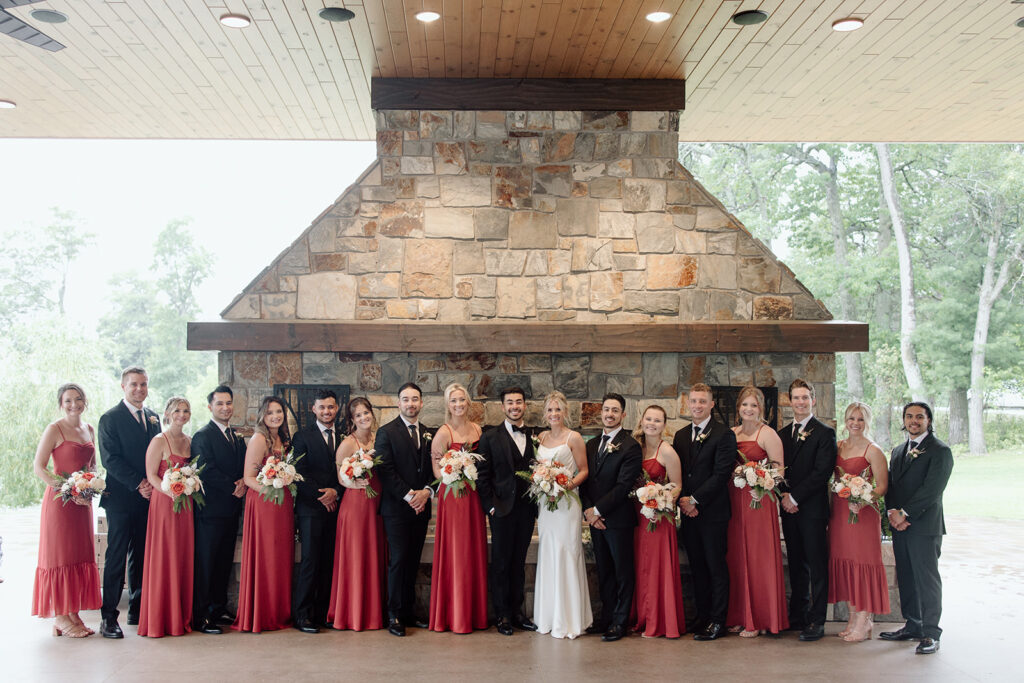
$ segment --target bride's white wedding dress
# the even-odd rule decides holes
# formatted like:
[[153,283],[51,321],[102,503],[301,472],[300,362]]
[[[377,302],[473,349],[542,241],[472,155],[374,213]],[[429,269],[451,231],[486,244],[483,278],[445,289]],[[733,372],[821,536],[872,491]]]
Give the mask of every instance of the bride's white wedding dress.
[[[556,638],[576,638],[593,622],[582,542],[582,511],[579,503],[564,495],[555,511],[549,511],[544,503],[540,505],[538,521],[539,543],[534,596],[533,618],[540,633],[549,633]],[[557,461],[575,474],[578,470],[571,452],[566,443],[553,448],[541,445],[537,449],[537,460],[543,462]]]

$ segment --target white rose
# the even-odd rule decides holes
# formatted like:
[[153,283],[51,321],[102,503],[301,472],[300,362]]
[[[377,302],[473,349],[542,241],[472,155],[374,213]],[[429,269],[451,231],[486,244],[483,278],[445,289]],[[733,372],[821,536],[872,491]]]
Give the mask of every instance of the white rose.
[[161,485],[161,490],[165,492],[169,492],[170,488],[170,484],[169,480],[165,478],[165,479],[162,480]]
[[284,481],[280,478],[278,478],[273,481],[273,487],[277,489],[282,489],[285,485]]
[[744,478],[736,477],[733,481],[734,487],[741,489],[746,486],[746,481]]
[[771,477],[766,477],[762,487],[768,490],[772,490],[775,486],[775,480]]
[[94,478],[90,483],[90,487],[95,491],[102,492],[105,488],[105,480],[101,478]]
[[745,478],[748,484],[752,486],[757,483],[757,478],[754,468],[745,468]]

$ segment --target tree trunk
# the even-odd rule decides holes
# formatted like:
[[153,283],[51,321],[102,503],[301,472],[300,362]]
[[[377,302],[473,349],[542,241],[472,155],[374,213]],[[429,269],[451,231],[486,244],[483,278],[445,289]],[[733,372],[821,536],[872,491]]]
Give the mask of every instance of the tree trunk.
[[958,387],[951,389],[949,405],[949,444],[954,445],[967,442],[968,402],[968,387]]
[[[871,435],[885,453],[892,448],[892,423],[893,405],[891,399],[892,389],[885,374],[876,367],[875,378],[875,409]],[[881,286],[875,294],[874,321],[877,331],[893,331],[893,317],[894,303],[891,289]],[[881,259],[887,251],[893,239],[891,221],[884,197],[880,194],[880,202],[878,220],[878,254]]]
[[890,215],[897,248],[899,264],[901,302],[900,347],[904,371],[913,400],[925,400],[926,394],[923,378],[913,344],[913,337],[916,327],[916,295],[914,289],[914,277],[909,243],[899,196],[896,190],[894,175],[888,143],[875,143],[879,163],[881,184]]

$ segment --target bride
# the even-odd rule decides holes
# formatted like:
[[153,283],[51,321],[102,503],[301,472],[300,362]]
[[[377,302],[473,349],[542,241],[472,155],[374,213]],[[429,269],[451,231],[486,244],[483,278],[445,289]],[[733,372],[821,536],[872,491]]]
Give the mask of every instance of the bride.
[[[545,505],[540,505],[538,521],[539,545],[534,598],[533,616],[540,633],[549,633],[556,638],[576,638],[593,622],[582,543],[582,512],[579,502],[563,495],[555,511],[549,511]],[[587,478],[588,470],[584,441],[578,432],[573,431],[566,426],[565,421],[568,417],[568,407],[564,394],[554,391],[545,398],[544,410],[549,429],[538,435],[537,461],[544,462],[556,461],[576,473],[567,488],[574,491]]]

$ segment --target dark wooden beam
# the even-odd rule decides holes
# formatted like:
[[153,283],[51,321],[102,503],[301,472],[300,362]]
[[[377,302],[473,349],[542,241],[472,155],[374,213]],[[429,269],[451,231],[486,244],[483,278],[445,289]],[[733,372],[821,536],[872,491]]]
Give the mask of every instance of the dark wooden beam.
[[683,110],[685,103],[685,79],[506,79],[484,78],[462,79],[428,78],[375,78],[371,78],[371,107],[376,110],[386,109],[497,110],[552,110],[618,111],[623,110],[648,111]]
[[188,323],[187,348],[192,350],[337,352],[650,352],[738,353],[763,352],[861,352],[868,350],[868,325],[864,323],[836,321],[740,321],[636,324],[604,323],[597,324],[524,322],[520,323],[354,322],[194,322]]

